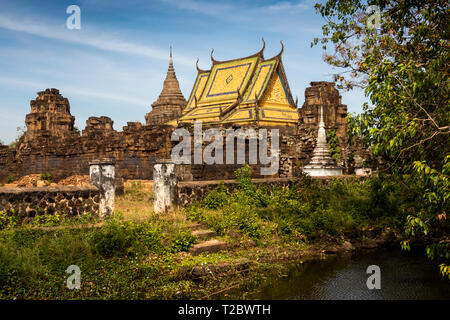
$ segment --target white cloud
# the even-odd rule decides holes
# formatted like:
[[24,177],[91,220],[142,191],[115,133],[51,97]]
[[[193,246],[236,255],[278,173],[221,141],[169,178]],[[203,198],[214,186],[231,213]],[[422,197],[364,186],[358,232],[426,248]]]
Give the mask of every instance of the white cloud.
[[[145,108],[146,108],[149,102],[140,99],[118,95],[114,93],[108,92],[101,92],[97,90],[86,88],[71,86],[64,86],[60,91],[63,96],[67,97],[73,95],[78,95],[103,99],[108,100],[113,100],[139,106]],[[45,85],[45,81],[41,81],[25,80],[26,79],[7,77],[1,76],[0,81],[4,86],[23,87],[31,88],[37,92],[42,90],[45,88],[49,88],[54,87],[52,83]]]
[[286,12],[292,13],[293,12],[306,10],[312,7],[311,6],[310,4],[305,2],[306,1],[301,1],[298,3],[294,4],[286,1],[282,1],[282,2],[275,3],[275,4],[263,7],[261,9],[266,11],[275,13]]
[[[122,53],[142,56],[167,61],[168,57],[168,51],[159,49],[150,46],[124,41],[119,37],[104,33],[97,30],[86,31],[82,26],[81,30],[70,30],[66,29],[65,25],[53,25],[46,23],[42,23],[40,18],[30,18],[26,19],[13,17],[4,14],[0,14],[0,28],[46,38],[88,46],[103,50]],[[177,63],[187,66],[192,67],[193,63],[193,59],[181,55],[177,55]]]
[[313,8],[313,1],[309,0],[304,0],[297,3],[292,3],[287,1],[283,1],[264,6],[256,6],[248,7],[244,6],[239,3],[231,4],[220,4],[209,2],[190,0],[160,0],[162,2],[182,10],[186,10],[199,13],[223,18],[252,17],[258,17],[257,12],[264,13],[295,13]]
[[206,1],[184,0],[161,0],[162,2],[170,5],[182,10],[186,10],[213,16],[222,16],[225,12],[230,10],[235,9],[234,6],[230,5],[218,4]]

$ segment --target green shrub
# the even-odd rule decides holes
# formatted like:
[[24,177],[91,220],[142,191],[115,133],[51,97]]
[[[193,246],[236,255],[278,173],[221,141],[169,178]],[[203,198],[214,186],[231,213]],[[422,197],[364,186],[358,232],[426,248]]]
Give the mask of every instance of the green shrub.
[[[220,186],[208,194],[202,202],[186,208],[189,219],[204,222],[211,228],[222,234],[231,229],[240,230],[253,239],[258,239],[269,234],[267,230],[277,230],[279,235],[289,237],[295,237],[300,234],[306,236],[317,233],[325,233],[335,237],[344,234],[359,234],[358,230],[367,227],[381,229],[388,226],[399,229],[405,221],[404,214],[419,196],[413,191],[417,188],[411,187],[411,193],[404,194],[395,181],[387,182],[387,180],[376,177],[348,181],[340,179],[332,179],[330,183],[324,184],[308,177],[300,179],[286,188],[275,187],[271,188],[261,185],[257,187],[252,183],[250,166],[246,164],[234,172],[240,184],[232,193],[226,193],[224,188]],[[218,211],[211,211],[207,209],[213,209]]]
[[188,218],[189,219],[195,221],[204,221],[202,204],[200,202],[196,201],[186,206],[185,209],[186,214]]
[[91,212],[86,212],[86,213],[78,215],[72,218],[69,222],[73,224],[77,224],[86,225],[92,223],[94,223],[99,220],[99,217]]
[[251,179],[252,170],[250,166],[246,163],[243,166],[235,171],[235,175],[239,183],[239,189],[240,191],[249,195],[254,195],[255,191],[256,193],[256,188]]
[[207,196],[203,199],[203,203],[206,207],[211,209],[215,209],[223,207],[228,203],[230,196],[230,195],[227,189],[223,183],[224,182],[220,182],[219,184],[214,190],[207,194]]
[[172,252],[187,251],[197,242],[197,238],[191,234],[190,230],[183,230],[178,232],[174,240],[171,242],[170,247],[170,251]]
[[40,173],[40,179],[46,181],[50,183],[52,182],[52,175],[48,173]]
[[91,245],[94,251],[99,254],[105,257],[120,253],[125,253],[127,249],[131,247],[132,243],[129,235],[124,227],[117,223],[112,222],[99,229],[94,231],[91,236]]
[[222,214],[222,219],[218,221],[219,231],[223,233],[226,229],[227,230],[233,229],[242,231],[250,237],[254,239],[259,239],[261,235],[261,226],[262,222],[259,216],[251,206],[238,203],[233,203],[229,206],[224,208]]
[[327,142],[330,152],[332,158],[337,162],[340,160],[341,156],[341,150],[338,137],[337,138],[336,131],[334,130],[329,130],[326,135]]
[[128,222],[123,224],[123,225],[132,241],[133,246],[137,247],[135,251],[139,251],[139,246],[142,250],[142,244],[149,251],[159,253],[163,252],[164,248],[161,241],[162,239],[162,233],[161,229],[157,226],[149,223],[140,223]]
[[93,232],[91,239],[91,244],[95,252],[103,256],[111,256],[121,254],[140,254],[138,253],[145,254],[149,252],[159,253],[163,253],[165,249],[162,244],[162,232],[159,227],[150,223],[123,222],[111,220],[103,227]]
[[46,227],[59,225],[63,219],[63,215],[59,214],[60,213],[58,213],[52,214],[47,214],[39,215],[35,216],[33,220],[33,224],[41,226],[46,226]]
[[6,182],[9,184],[15,181],[15,178],[13,176],[9,176],[6,178]]
[[1,211],[0,212],[0,230],[6,229],[7,228],[11,228],[17,225],[18,221],[18,217],[14,214],[14,210],[11,215],[8,215],[7,212]]

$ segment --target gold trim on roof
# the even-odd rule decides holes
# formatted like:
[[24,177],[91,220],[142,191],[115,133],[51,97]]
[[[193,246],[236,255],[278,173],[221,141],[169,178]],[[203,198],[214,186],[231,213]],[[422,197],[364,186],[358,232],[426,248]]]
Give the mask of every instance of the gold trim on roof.
[[296,105],[293,100],[281,59],[284,49],[284,45],[281,41],[282,48],[279,54],[270,59],[264,60],[263,53],[265,45],[264,39],[263,48],[256,54],[243,58],[225,61],[214,60],[212,49],[211,54],[212,70],[202,70],[198,68],[198,59],[196,65],[198,74],[184,114],[178,121],[190,123],[197,120],[207,123],[258,123],[266,125],[295,125],[298,121],[298,115]]

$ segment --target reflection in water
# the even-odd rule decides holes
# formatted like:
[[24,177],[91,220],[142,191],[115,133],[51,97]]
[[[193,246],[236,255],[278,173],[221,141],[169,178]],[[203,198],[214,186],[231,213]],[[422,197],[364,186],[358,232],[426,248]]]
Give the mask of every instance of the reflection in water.
[[[383,250],[358,253],[359,254],[332,257],[327,259],[307,262],[303,264],[294,264],[290,270],[288,277],[264,284],[247,297],[251,299],[345,299],[369,299],[373,300],[386,299],[450,299],[450,281],[441,277],[437,264],[426,259],[422,251],[414,253],[409,253],[398,250]],[[365,273],[368,265],[378,265],[381,270],[381,290],[368,290],[366,283],[367,279],[370,275]]]

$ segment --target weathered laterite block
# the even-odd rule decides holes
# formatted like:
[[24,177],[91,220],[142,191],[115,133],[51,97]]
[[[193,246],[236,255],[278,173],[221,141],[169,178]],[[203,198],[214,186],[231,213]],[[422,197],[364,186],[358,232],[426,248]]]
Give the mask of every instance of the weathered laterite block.
[[31,218],[37,215],[48,214],[63,214],[69,216],[74,216],[89,213],[98,214],[100,198],[98,188],[91,186],[76,187],[74,186],[58,186],[56,187],[11,188],[0,188],[0,210],[9,214],[17,215],[21,220],[25,218]]

